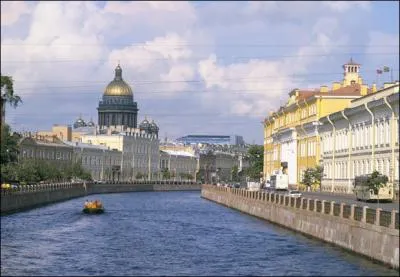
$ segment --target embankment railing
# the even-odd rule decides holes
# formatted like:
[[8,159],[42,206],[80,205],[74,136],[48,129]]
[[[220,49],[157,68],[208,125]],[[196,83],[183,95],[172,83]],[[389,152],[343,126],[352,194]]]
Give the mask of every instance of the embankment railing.
[[108,181],[103,183],[89,182],[70,182],[48,183],[39,184],[21,185],[15,185],[8,188],[1,188],[1,196],[16,194],[35,193],[33,192],[51,191],[76,188],[88,188],[94,185],[175,185],[180,186],[195,185],[198,183],[191,181],[171,181],[167,180],[159,181],[138,180],[134,181],[127,182],[117,181]]
[[284,206],[294,209],[305,210],[312,212],[341,218],[349,220],[362,222],[366,224],[371,224],[385,227],[393,229],[399,229],[399,212],[396,210],[388,211],[384,211],[380,208],[372,209],[366,206],[358,206],[354,204],[340,203],[341,204],[332,201],[304,198],[294,198],[287,195],[278,194],[271,192],[251,191],[241,188],[220,187],[212,185],[202,185],[209,190],[217,191],[232,194],[237,197],[247,198],[256,201]]

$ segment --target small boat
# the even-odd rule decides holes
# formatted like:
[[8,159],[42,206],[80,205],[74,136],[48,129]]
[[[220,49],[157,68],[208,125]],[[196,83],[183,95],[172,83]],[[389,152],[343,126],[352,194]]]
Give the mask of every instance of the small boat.
[[88,208],[86,207],[83,209],[83,213],[90,214],[99,214],[104,213],[104,208]]
[[90,214],[99,214],[104,213],[104,209],[102,204],[101,202],[96,200],[97,201],[92,202],[92,201],[89,202],[87,201],[84,206],[83,213]]

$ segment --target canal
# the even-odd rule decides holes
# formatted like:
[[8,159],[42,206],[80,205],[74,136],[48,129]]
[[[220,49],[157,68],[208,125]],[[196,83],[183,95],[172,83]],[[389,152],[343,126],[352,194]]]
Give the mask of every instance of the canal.
[[101,215],[86,215],[80,212],[85,198],[80,198],[46,206],[28,211],[1,217],[1,275],[35,275],[80,275],[206,275],[210,276],[223,275],[262,275],[267,276],[288,275],[330,276],[334,275],[351,276],[366,276],[399,275],[398,271],[392,270],[319,241],[311,239],[201,198],[199,192],[136,192],[132,193],[93,195],[86,198],[90,200],[99,199],[104,203],[107,212]]

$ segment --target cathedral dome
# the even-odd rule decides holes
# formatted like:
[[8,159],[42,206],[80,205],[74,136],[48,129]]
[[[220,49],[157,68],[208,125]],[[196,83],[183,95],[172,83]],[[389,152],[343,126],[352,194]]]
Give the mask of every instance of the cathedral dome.
[[122,78],[122,70],[119,64],[118,65],[115,70],[115,76],[114,80],[109,83],[105,90],[104,95],[109,96],[133,96],[133,93],[131,88]]
[[153,119],[150,125],[150,128],[151,132],[156,133],[158,133],[159,129],[159,128],[154,121]]
[[146,117],[141,123],[140,122],[139,129],[142,131],[149,132],[151,129],[151,125],[147,119]]
[[87,124],[88,127],[94,127],[95,125],[95,124],[92,120],[92,118]]
[[73,125],[75,129],[81,127],[85,127],[87,126],[85,122],[81,117],[81,115],[74,123]]

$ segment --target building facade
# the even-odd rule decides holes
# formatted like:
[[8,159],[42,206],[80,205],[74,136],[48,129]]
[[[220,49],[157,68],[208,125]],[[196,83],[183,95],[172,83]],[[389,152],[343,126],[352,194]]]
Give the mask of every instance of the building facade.
[[[160,151],[160,174],[159,179],[163,179],[162,173],[167,170],[170,174],[170,179],[179,180],[187,179],[196,180],[196,175],[198,171],[199,161],[198,157],[192,153],[185,151],[170,149],[164,149]],[[192,177],[187,177],[190,175]]]
[[86,135],[82,136],[82,142],[95,145],[103,145],[112,150],[115,149],[121,153],[121,157],[119,166],[115,168],[117,179],[121,181],[131,181],[137,179],[142,179],[144,175],[146,180],[153,179],[158,177],[159,165],[159,141],[157,137],[153,135],[137,132],[133,133],[115,134],[105,135],[101,134],[93,135]]
[[121,164],[121,152],[115,149],[113,150],[105,146],[101,145],[95,145],[78,142],[74,142],[64,141],[64,143],[73,147],[73,162],[81,164],[84,169],[91,173],[92,179],[97,181],[101,180],[108,181],[114,181],[118,180],[118,169]]
[[73,147],[64,143],[55,137],[35,136],[26,135],[19,141],[19,161],[30,159],[33,160],[45,160],[58,165],[61,167],[65,167],[70,165],[73,159]]
[[202,151],[199,156],[199,179],[204,182],[208,183],[225,182],[230,182],[234,181],[233,171],[236,167],[240,180],[240,176],[244,169],[249,168],[249,161],[243,154],[225,152],[217,151],[212,151]]
[[302,179],[304,171],[308,168],[318,166],[320,158],[320,137],[318,133],[319,119],[331,113],[342,110],[348,106],[351,101],[365,95],[370,94],[376,91],[376,87],[369,88],[364,84],[360,75],[360,65],[351,60],[343,66],[344,72],[344,78],[342,82],[334,82],[331,89],[326,86],[322,86],[318,89],[310,90],[293,89],[289,94],[289,98],[286,105],[281,107],[275,112],[271,112],[269,116],[264,120],[264,161],[263,178],[268,181],[271,175],[279,171],[288,174],[290,185],[297,185]]
[[41,131],[37,132],[37,135],[42,136],[50,136],[50,137],[54,136],[63,141],[76,142],[81,142],[81,138],[83,135],[90,134],[96,134],[96,127],[94,126],[89,126],[85,124],[85,126],[76,125],[76,123],[80,120],[78,119],[74,124],[75,128],[73,128],[69,125],[62,125],[54,124],[51,131]]
[[352,101],[349,107],[341,111],[331,114],[320,119],[322,124],[319,128],[322,148],[321,153],[321,163],[324,168],[325,176],[322,181],[322,190],[326,191],[346,193],[353,193],[353,183],[355,176],[372,173],[375,169],[389,177],[389,183],[394,185],[395,191],[398,195],[399,173],[399,82],[392,84],[386,83],[383,89],[372,95],[367,95]]

